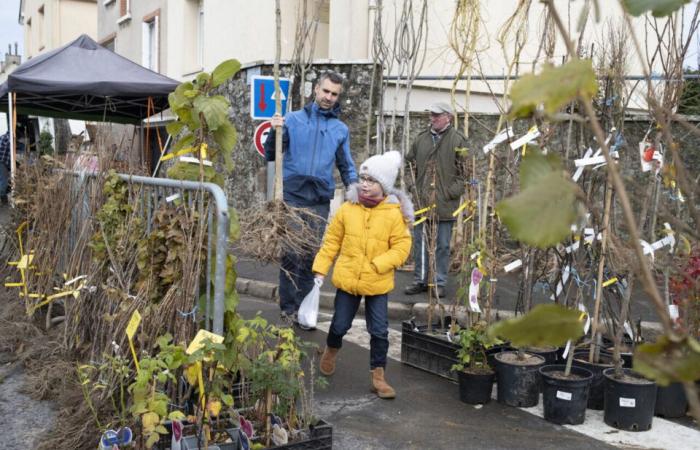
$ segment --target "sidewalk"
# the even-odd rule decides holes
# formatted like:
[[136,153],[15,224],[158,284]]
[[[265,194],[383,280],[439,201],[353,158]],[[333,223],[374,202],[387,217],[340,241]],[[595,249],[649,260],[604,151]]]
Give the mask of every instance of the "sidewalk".
[[[275,264],[262,264],[252,258],[239,256],[237,267],[238,278],[237,289],[239,293],[266,299],[278,299],[279,266]],[[404,289],[413,282],[413,272],[396,271],[395,288],[389,295],[389,318],[393,320],[403,320],[414,316],[419,320],[426,320],[427,293],[409,296],[404,294]],[[506,274],[498,274],[493,309],[500,317],[512,316],[517,302],[519,273]],[[645,293],[636,289],[632,297],[632,321],[642,318],[644,327],[657,329],[657,318]],[[321,308],[332,311],[335,289],[331,282],[332,273],[329,273],[322,288],[321,301]],[[453,304],[458,287],[453,273],[448,280],[446,296],[441,302],[449,312]],[[551,302],[548,292],[545,296],[542,288],[535,288],[533,292],[533,303],[538,304]],[[592,311],[593,303],[591,298],[588,305]]]

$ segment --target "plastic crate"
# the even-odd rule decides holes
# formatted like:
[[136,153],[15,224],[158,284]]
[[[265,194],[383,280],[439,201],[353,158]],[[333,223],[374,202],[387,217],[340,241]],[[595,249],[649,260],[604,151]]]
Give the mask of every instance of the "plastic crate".
[[[402,363],[446,378],[457,383],[457,374],[451,367],[459,362],[457,357],[458,345],[450,342],[444,337],[436,335],[427,334],[427,325],[417,326],[418,331],[415,330],[411,322],[405,320],[402,324],[401,359]],[[439,325],[435,324],[432,329],[439,329]]]

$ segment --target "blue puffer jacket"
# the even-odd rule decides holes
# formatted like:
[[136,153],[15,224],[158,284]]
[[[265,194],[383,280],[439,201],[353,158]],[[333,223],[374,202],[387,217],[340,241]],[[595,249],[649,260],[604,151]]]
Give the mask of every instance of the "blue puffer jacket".
[[[346,186],[357,181],[356,169],[350,152],[348,127],[338,117],[340,107],[337,103],[332,110],[323,110],[313,101],[300,110],[286,114],[283,135],[283,149],[284,153],[283,166],[284,201],[295,206],[306,206],[327,203],[333,198],[335,187],[333,164],[338,167],[343,182]],[[275,160],[275,134],[273,129],[265,143],[266,160],[271,161]]]

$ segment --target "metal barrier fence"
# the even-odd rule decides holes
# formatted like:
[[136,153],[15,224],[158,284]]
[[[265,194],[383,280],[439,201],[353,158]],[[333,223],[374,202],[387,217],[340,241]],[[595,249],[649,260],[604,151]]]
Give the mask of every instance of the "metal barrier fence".
[[[144,218],[147,232],[150,232],[154,218],[157,209],[177,196],[187,202],[188,207],[207,212],[206,286],[205,327],[216,334],[223,334],[226,266],[229,228],[229,216],[227,199],[222,189],[216,184],[139,176],[124,174],[117,174],[120,179],[133,186],[140,186],[139,190],[132,190],[139,195],[136,206]],[[102,179],[95,175],[86,174],[83,172],[70,172],[79,179],[86,177],[92,180]],[[87,218],[85,209],[77,206],[77,221],[83,221]],[[214,290],[212,298],[211,285],[212,262],[214,266]],[[205,193],[209,195],[183,195],[187,193]],[[215,254],[215,260],[211,261],[213,250]],[[217,227],[214,233],[214,223]],[[212,203],[214,208],[209,207]]]

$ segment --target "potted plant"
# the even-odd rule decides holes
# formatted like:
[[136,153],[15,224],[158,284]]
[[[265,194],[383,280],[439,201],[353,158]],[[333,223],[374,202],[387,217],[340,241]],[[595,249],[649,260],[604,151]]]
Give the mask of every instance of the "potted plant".
[[460,401],[470,404],[481,404],[490,402],[495,373],[487,363],[486,350],[499,342],[488,335],[486,321],[479,321],[470,328],[460,330],[458,334],[460,347],[457,353],[459,363],[453,366],[453,370],[457,371],[458,377]]
[[[526,346],[562,345],[569,340],[577,340],[583,333],[583,326],[579,312],[553,304],[537,306],[524,316],[496,323],[489,328],[489,335],[510,340],[512,346],[521,349]],[[519,350],[503,352],[496,355],[496,363],[498,375],[498,401],[507,405],[525,407],[538,405],[539,397],[539,380],[540,368],[544,366],[544,357]],[[553,393],[554,398],[558,389],[552,389],[550,383],[545,382],[545,418],[560,423],[567,423],[558,417],[561,413],[556,407],[561,406],[557,403],[549,400]],[[555,366],[550,372],[566,372],[566,368]],[[562,375],[557,374],[553,377],[558,378],[571,375],[566,373]],[[544,372],[550,374],[549,369]]]

